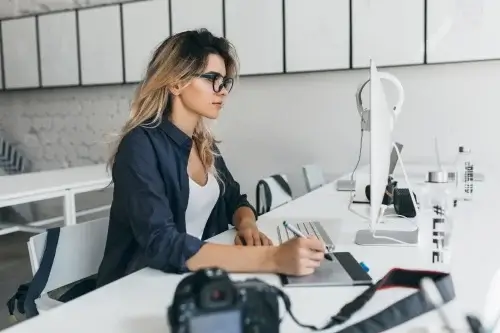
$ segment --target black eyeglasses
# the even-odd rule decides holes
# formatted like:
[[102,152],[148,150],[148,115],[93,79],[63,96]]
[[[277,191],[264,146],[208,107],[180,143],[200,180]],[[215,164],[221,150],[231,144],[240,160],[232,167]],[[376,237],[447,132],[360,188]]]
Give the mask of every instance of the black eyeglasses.
[[233,86],[234,80],[233,78],[229,77],[224,77],[218,73],[204,73],[206,74],[201,74],[200,77],[207,79],[211,81],[212,81],[213,87],[214,92],[218,93],[223,89],[221,88],[225,88],[228,93],[230,92]]

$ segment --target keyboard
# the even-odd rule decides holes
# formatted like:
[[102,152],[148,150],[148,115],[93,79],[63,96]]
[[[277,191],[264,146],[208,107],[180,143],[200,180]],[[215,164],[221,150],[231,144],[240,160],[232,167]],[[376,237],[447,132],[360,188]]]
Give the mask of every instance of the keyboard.
[[[310,222],[306,222],[290,223],[293,225],[307,237],[311,235],[315,236],[325,244],[327,249],[327,253],[334,253],[335,245],[319,221],[312,221]],[[278,237],[281,244],[295,237],[296,236],[292,233],[281,224],[277,228]]]

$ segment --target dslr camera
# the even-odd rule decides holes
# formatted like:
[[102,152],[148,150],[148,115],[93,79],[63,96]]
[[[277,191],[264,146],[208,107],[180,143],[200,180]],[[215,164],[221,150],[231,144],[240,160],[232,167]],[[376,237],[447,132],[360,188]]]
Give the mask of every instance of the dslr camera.
[[221,332],[228,333],[258,333],[279,332],[280,321],[279,316],[279,296],[274,287],[258,279],[249,279],[241,281],[232,281],[226,272],[217,268],[210,268],[200,270],[182,279],[176,289],[172,303],[168,308],[167,313],[168,321],[171,331],[175,333],[217,333]]

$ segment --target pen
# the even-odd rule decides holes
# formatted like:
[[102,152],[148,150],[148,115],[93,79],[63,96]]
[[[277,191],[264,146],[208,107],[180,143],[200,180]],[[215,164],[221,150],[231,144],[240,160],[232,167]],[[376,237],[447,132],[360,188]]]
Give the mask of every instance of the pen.
[[[296,237],[307,238],[301,232],[292,225],[291,225],[285,221],[283,221],[283,223],[284,227],[294,234]],[[333,259],[329,253],[328,252],[326,246],[325,247],[325,253],[324,258],[328,260],[333,261]]]

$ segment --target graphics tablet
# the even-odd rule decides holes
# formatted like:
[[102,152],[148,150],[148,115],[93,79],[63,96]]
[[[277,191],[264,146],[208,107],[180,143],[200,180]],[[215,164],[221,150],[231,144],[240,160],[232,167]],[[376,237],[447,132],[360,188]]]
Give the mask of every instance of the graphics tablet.
[[320,266],[313,274],[306,276],[281,276],[283,286],[288,287],[305,287],[328,286],[347,286],[370,285],[374,282],[372,279],[349,252],[337,252],[331,254],[333,261],[323,260]]

